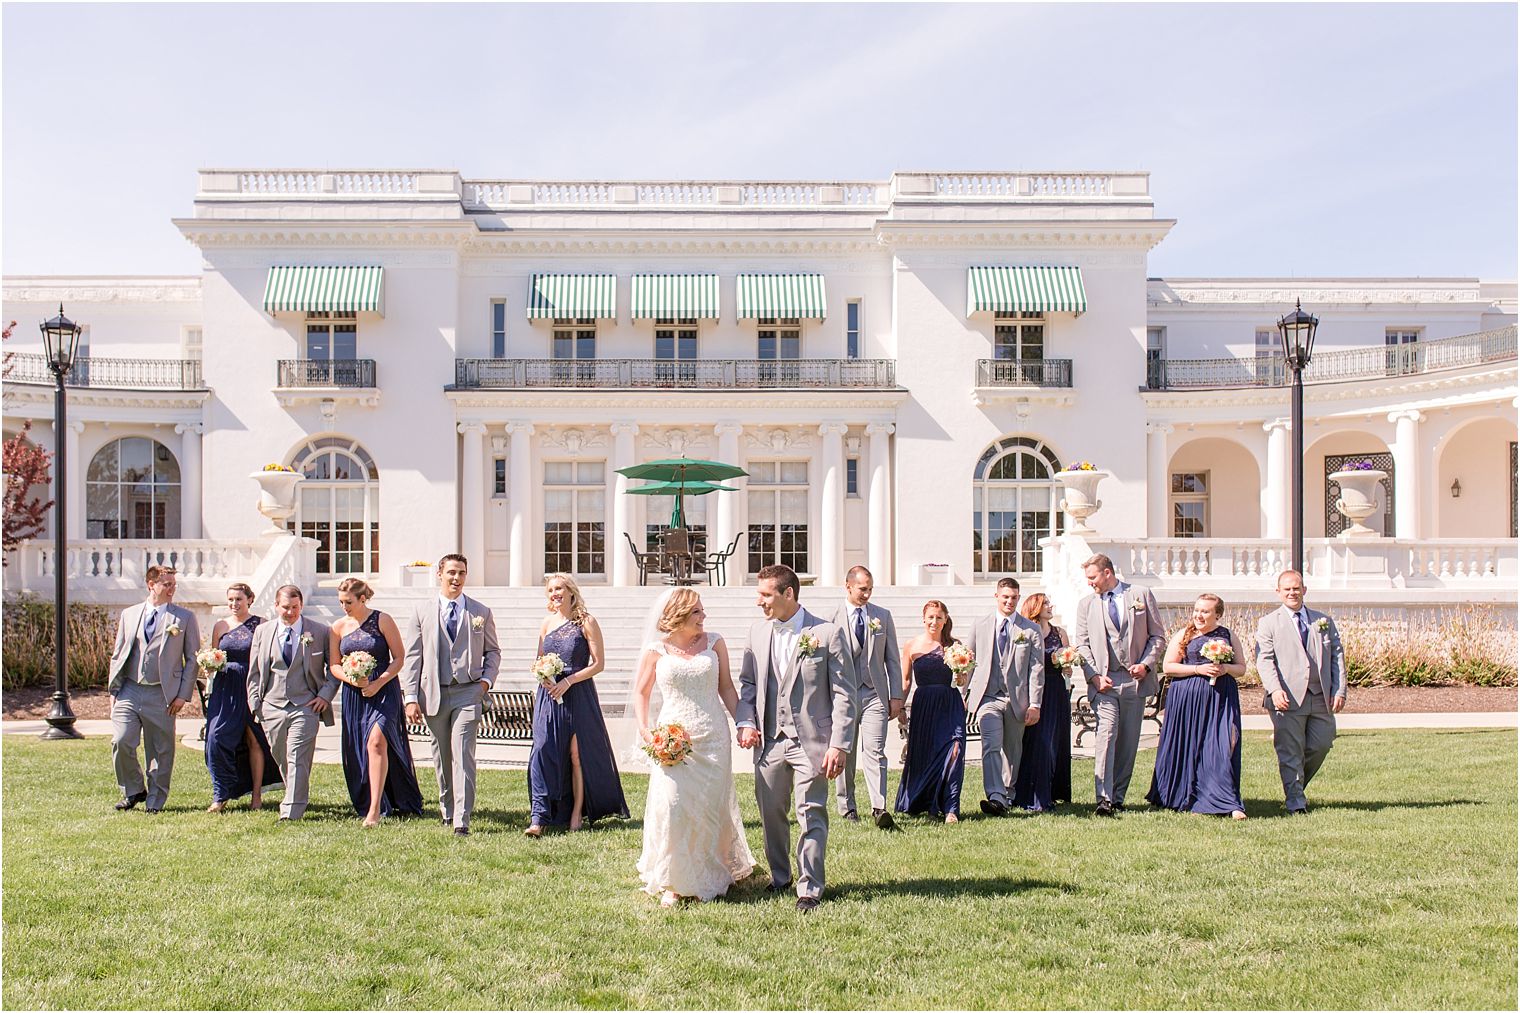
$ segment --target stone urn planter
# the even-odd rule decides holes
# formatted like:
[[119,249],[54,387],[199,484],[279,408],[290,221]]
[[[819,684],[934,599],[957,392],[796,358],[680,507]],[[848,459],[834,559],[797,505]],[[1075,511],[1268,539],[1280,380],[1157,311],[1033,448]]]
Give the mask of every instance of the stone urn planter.
[[1340,538],[1351,539],[1380,537],[1380,533],[1362,523],[1370,515],[1376,510],[1376,489],[1386,476],[1387,472],[1377,469],[1349,469],[1333,473],[1328,477],[1339,484],[1341,493],[1333,505],[1350,522],[1350,526],[1341,533]]
[[1097,485],[1110,474],[1103,470],[1064,470],[1057,472],[1055,477],[1063,484],[1065,495],[1059,506],[1072,519],[1073,525],[1067,531],[1073,534],[1094,534],[1095,530],[1087,525],[1087,519],[1102,507],[1101,501],[1096,498]]
[[401,583],[403,587],[412,588],[425,588],[431,586],[433,582],[433,565],[425,563],[410,563],[401,566]]
[[251,473],[250,477],[258,483],[261,493],[257,508],[271,522],[271,526],[260,533],[265,537],[276,537],[288,534],[285,524],[296,510],[296,488],[305,477],[297,471],[262,470]]

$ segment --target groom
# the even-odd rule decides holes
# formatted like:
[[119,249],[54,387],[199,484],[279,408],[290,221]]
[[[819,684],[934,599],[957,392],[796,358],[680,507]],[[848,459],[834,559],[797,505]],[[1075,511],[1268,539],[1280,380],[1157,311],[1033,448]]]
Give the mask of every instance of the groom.
[[842,772],[856,732],[855,669],[841,629],[807,612],[798,605],[799,580],[787,565],[775,564],[762,568],[757,575],[757,603],[766,619],[752,626],[741,669],[739,703],[736,716],[738,746],[755,750],[756,790],[771,877],[767,892],[778,892],[791,886],[790,829],[787,818],[788,795],[793,799],[800,830],[797,852],[796,909],[806,914],[816,908],[824,888],[824,860],[827,840],[829,780]]

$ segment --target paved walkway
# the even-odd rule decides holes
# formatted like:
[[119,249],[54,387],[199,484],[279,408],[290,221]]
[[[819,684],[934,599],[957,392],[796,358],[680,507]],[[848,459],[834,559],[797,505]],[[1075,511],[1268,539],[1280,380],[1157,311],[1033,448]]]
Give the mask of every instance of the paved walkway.
[[[1486,712],[1354,713],[1337,716],[1339,730],[1411,729],[1520,728],[1520,712]],[[504,768],[526,768],[529,748],[526,743],[481,743],[477,756],[480,765]],[[631,768],[634,757],[635,728],[632,718],[610,719],[607,728],[621,767]],[[340,730],[323,726],[318,737],[316,763],[340,764]],[[40,720],[7,720],[0,723],[0,732],[16,734],[39,734],[47,725]],[[109,738],[111,730],[109,719],[78,720],[76,727],[87,737]],[[199,749],[200,719],[183,719],[179,724],[183,745]],[[420,765],[431,766],[431,742],[427,738],[412,738],[413,757]],[[1270,730],[1270,718],[1263,713],[1246,713],[1242,720],[1245,731]],[[890,731],[888,741],[889,766],[901,769],[901,739],[895,731]],[[734,747],[734,770],[744,770],[750,765],[750,752]],[[1141,748],[1154,748],[1157,738],[1153,723],[1146,723]],[[980,758],[980,743],[974,735],[967,747],[967,761],[977,762]],[[1082,747],[1074,749],[1074,756],[1092,758],[1092,735],[1088,735]]]

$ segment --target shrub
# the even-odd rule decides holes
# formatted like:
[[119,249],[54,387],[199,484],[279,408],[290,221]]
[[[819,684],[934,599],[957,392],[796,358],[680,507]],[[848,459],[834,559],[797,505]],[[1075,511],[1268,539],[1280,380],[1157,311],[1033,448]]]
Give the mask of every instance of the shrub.
[[[0,687],[7,690],[52,683],[55,670],[54,603],[25,592],[7,602],[3,614],[3,670],[0,674]],[[68,608],[68,680],[72,688],[103,687],[106,683],[117,620],[117,611],[98,605],[73,603]]]

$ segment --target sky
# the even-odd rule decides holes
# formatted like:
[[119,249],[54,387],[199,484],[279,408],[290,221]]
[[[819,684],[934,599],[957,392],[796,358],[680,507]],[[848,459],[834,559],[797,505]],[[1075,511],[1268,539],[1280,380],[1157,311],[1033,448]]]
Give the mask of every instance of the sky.
[[197,168],[448,168],[472,178],[627,179],[886,179],[893,171],[1149,170],[1156,214],[1179,223],[1149,257],[1154,276],[1454,276],[1514,280],[1517,270],[1517,9],[1514,4],[561,5],[79,5],[6,3],[0,13],[0,231],[4,274],[192,274],[201,260],[170,220],[191,215]]

